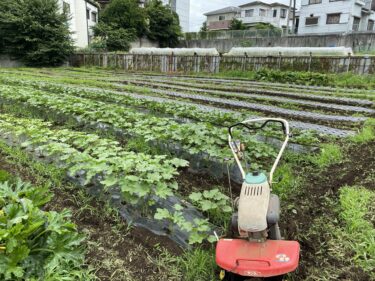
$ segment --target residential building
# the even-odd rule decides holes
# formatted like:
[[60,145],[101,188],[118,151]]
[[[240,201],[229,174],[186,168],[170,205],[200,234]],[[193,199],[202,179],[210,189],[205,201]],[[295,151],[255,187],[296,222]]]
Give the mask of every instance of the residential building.
[[171,9],[177,13],[179,17],[181,27],[183,32],[187,32],[189,31],[190,19],[190,0],[162,0],[163,4],[170,5]]
[[238,7],[228,7],[210,12],[206,13],[207,19],[207,26],[209,30],[229,29],[230,23],[234,18],[238,18],[240,20],[246,25],[250,27],[254,26],[260,23],[270,24],[276,27],[285,29],[288,25],[288,20],[290,20],[289,10],[289,6],[281,3],[275,2],[270,4],[262,1],[254,1],[244,4]]
[[59,2],[62,12],[69,13],[70,17],[69,24],[70,29],[72,33],[72,37],[75,43],[75,46],[79,48],[83,48],[88,46],[90,42],[93,35],[92,27],[98,22],[98,5],[95,1],[91,0],[59,0]]
[[344,33],[366,31],[374,31],[375,15],[375,0],[324,0],[302,0],[300,14],[298,34],[313,34],[336,33]]
[[241,9],[241,15],[240,17],[244,24],[250,26],[254,26],[260,23],[270,24],[276,27],[285,29],[288,25],[288,20],[290,19],[289,10],[289,6],[281,3],[275,2],[270,4],[260,1],[255,1],[239,6]]
[[237,7],[231,6],[220,9],[203,14],[207,17],[207,18],[206,22],[208,31],[209,30],[225,30],[229,29],[231,22],[234,18],[239,18],[241,14],[241,9]]

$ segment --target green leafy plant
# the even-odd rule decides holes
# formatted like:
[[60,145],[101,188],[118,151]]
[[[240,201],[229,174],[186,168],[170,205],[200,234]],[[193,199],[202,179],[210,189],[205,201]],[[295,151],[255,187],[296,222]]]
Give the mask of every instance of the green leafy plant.
[[77,233],[76,226],[69,221],[70,213],[65,210],[60,213],[52,212],[46,212],[40,209],[49,199],[50,197],[46,189],[34,187],[29,184],[19,181],[15,184],[0,183],[0,253],[0,279],[5,280],[77,280],[77,276],[81,276],[81,280],[87,280],[91,277],[81,269],[84,259],[83,251],[80,245],[84,237]]
[[10,175],[7,171],[3,170],[0,170],[0,182],[4,182],[8,181],[12,178],[11,173]]
[[156,214],[155,212],[154,218],[158,220],[164,220],[168,221],[169,227],[170,232],[172,232],[175,225],[179,227],[180,229],[189,233],[189,244],[200,244],[206,239],[212,242],[215,241],[215,237],[209,234],[210,228],[208,221],[208,219],[200,219],[196,218],[191,222],[186,220],[183,214],[183,209],[184,209],[181,205],[177,204],[173,207],[175,211],[171,212],[169,210],[165,209],[158,208]]
[[202,211],[206,213],[209,219],[214,223],[218,225],[225,225],[229,220],[230,214],[232,213],[232,209],[230,205],[230,201],[229,197],[224,194],[217,188],[210,190],[206,190],[202,192],[194,192],[189,195],[190,201]]

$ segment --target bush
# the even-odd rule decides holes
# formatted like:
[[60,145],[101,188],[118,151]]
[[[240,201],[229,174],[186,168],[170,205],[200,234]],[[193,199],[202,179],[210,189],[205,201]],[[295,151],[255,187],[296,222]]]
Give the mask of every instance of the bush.
[[0,46],[3,53],[9,55],[13,58],[21,61],[30,66],[58,66],[65,62],[69,55],[74,52],[73,42],[70,36],[67,13],[61,13],[57,0],[5,0],[0,2],[0,35],[1,41]]
[[283,71],[275,70],[263,69],[256,72],[254,78],[256,80],[262,80],[270,82],[276,82],[285,83],[298,84],[309,85],[326,86],[331,83],[329,76],[325,74],[316,73],[312,72],[299,72]]

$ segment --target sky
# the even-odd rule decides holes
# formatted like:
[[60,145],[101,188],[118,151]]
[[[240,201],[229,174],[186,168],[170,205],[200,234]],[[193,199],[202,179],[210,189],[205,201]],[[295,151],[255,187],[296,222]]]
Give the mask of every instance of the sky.
[[[229,6],[236,6],[248,3],[254,0],[191,0],[190,13],[190,32],[200,31],[199,30],[206,18],[203,14],[212,11],[217,10]],[[278,2],[283,3],[289,5],[289,0],[261,0],[264,2],[270,3],[274,2]],[[297,6],[300,1],[301,0],[297,0]]]

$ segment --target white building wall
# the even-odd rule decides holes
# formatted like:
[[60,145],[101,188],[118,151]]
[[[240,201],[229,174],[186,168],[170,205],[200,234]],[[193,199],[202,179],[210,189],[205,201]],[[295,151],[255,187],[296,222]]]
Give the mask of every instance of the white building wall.
[[207,24],[211,23],[212,22],[216,22],[220,20],[219,18],[220,16],[224,16],[225,19],[223,20],[230,20],[230,21],[237,17],[237,14],[232,12],[231,13],[227,13],[212,15],[207,16]]
[[[240,19],[246,24],[253,25],[251,24],[262,23],[269,23],[275,26],[280,28],[285,27],[287,26],[288,16],[288,9],[282,6],[269,7],[268,5],[264,5],[260,4],[258,5],[253,5],[245,6],[241,7],[241,15]],[[246,16],[246,12],[247,10],[251,10],[253,9],[254,11],[253,16],[249,17]],[[286,9],[286,17],[284,18],[281,17],[281,9]],[[266,15],[261,17],[260,13],[261,8],[262,9],[266,10]],[[273,11],[276,10],[277,12],[277,16],[273,18]]]
[[170,5],[173,11],[174,11],[178,14],[180,22],[181,27],[183,32],[189,32],[190,16],[190,0],[162,0],[163,4]]
[[[370,16],[364,16],[362,9],[364,6],[357,4],[365,1],[357,0],[346,0],[330,2],[330,0],[322,0],[322,3],[318,4],[309,4],[309,0],[302,0],[300,12],[300,18],[298,34],[313,34],[336,33],[344,33],[353,31],[353,27],[354,17],[361,18],[359,29],[359,31],[367,31],[368,19],[375,17],[375,13],[373,11]],[[340,21],[338,24],[327,24],[327,15],[341,12]],[[306,25],[306,18],[311,17],[311,16],[319,18],[318,23],[314,25]]]
[[[69,26],[72,33],[72,37],[74,41],[76,47],[80,48],[84,48],[88,46],[90,38],[92,35],[92,28],[96,23],[91,18],[92,13],[96,13],[98,16],[98,8],[84,0],[58,0],[62,11],[63,7],[63,2],[64,2],[70,5],[70,17]],[[90,18],[87,18],[87,10],[89,10]]]

